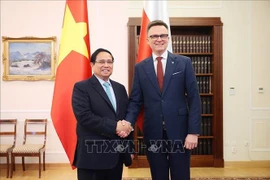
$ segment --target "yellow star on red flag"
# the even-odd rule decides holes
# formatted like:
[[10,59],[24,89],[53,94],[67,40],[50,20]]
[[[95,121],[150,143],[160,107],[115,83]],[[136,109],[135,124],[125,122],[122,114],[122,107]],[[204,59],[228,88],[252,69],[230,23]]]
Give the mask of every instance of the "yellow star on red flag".
[[59,59],[58,64],[62,63],[61,62],[72,50],[77,52],[83,55],[87,58],[89,58],[89,57],[86,44],[84,38],[87,34],[87,23],[85,22],[79,22],[77,23],[74,19],[68,6],[66,6],[66,12],[63,24],[62,35],[60,44]]

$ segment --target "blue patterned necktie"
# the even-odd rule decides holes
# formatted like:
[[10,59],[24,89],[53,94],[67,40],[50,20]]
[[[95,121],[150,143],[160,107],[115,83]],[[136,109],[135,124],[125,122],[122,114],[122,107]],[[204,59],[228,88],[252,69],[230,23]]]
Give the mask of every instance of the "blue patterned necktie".
[[112,106],[113,104],[114,110],[116,110],[116,106],[115,103],[112,98],[111,92],[109,86],[111,85],[107,82],[103,83],[103,85],[104,85],[106,89],[106,93],[111,102]]

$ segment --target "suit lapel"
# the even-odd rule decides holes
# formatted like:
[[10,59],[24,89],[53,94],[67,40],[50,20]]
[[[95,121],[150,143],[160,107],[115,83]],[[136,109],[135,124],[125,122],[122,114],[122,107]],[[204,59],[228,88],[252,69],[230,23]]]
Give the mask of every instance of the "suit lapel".
[[91,79],[92,79],[92,84],[94,89],[100,94],[103,99],[107,102],[114,112],[115,112],[115,111],[112,104],[111,103],[106,93],[101,85],[95,76],[93,75]]
[[163,90],[162,94],[165,94],[166,91],[169,83],[172,76],[172,74],[174,71],[175,67],[177,67],[178,61],[176,61],[176,56],[172,55],[169,51],[168,54],[167,60],[165,73],[163,85]]
[[156,89],[160,95],[161,93],[158,83],[157,78],[157,77],[155,72],[153,60],[152,56],[145,61],[145,65],[143,66],[145,71],[147,75],[154,87],[154,89]]

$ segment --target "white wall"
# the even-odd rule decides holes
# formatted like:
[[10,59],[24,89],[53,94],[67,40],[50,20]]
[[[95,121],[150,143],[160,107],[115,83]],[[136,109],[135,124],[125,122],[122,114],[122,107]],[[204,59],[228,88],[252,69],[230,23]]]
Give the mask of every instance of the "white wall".
[[[269,71],[270,63],[268,55],[270,38],[270,1],[215,1],[168,1],[169,17],[221,17],[223,24],[223,65],[224,131],[224,161],[270,160],[270,75]],[[90,37],[92,51],[99,47],[104,47],[109,49],[115,57],[114,72],[111,78],[122,83],[128,88],[128,68],[127,27],[128,17],[140,17],[142,13],[143,1],[88,1],[88,6]],[[1,81],[1,118],[18,118],[18,143],[22,143],[22,136],[23,122],[25,118],[48,118],[47,162],[54,163],[69,162],[55,132],[50,117],[50,111],[54,82],[48,81],[27,82],[23,81]],[[15,37],[32,36],[40,37],[57,36],[57,51],[60,38],[65,1],[50,1],[1,1],[1,36]],[[229,90],[231,86],[235,87],[235,95],[229,95]],[[258,86],[264,87],[264,93],[257,93]],[[233,145],[238,149],[234,155],[231,151]],[[1,76],[4,70],[1,62]],[[245,141],[249,142],[249,146],[245,146]]]

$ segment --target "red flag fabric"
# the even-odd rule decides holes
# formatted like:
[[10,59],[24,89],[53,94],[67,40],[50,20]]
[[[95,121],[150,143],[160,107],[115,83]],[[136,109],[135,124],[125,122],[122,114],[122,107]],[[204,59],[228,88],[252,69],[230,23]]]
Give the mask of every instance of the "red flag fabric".
[[66,0],[65,12],[63,21],[62,32],[59,51],[58,66],[56,73],[56,79],[55,81],[53,98],[51,110],[51,117],[56,131],[71,164],[72,166],[77,141],[76,130],[76,119],[73,113],[71,102],[73,87],[76,82],[89,78],[91,75],[90,60],[90,43],[88,25],[88,19],[87,0],[73,1],[75,0]]
[[[149,23],[150,22],[154,20],[161,20],[165,22],[168,26],[169,37],[171,37],[170,27],[168,14],[167,11],[167,1],[153,1],[145,0],[144,2],[144,6],[142,15],[141,24],[140,37],[139,42],[138,55],[136,61],[137,63],[141,61],[150,56],[151,56],[152,52],[152,51],[147,42],[147,27]],[[138,117],[137,121],[137,125],[142,131],[143,123],[143,112],[142,110]],[[169,41],[168,49],[171,53],[172,52],[172,48],[171,39]]]

